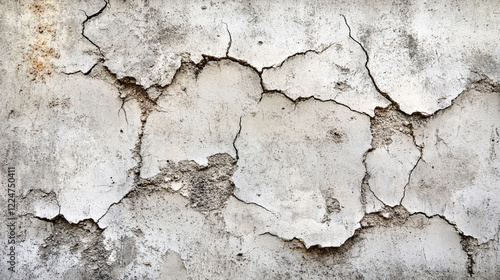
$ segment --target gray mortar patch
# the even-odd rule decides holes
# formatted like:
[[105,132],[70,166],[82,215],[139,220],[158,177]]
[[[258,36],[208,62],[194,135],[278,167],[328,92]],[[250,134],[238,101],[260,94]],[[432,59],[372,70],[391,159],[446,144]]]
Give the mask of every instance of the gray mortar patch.
[[407,115],[398,109],[393,105],[386,108],[377,108],[375,111],[375,116],[371,119],[372,146],[374,148],[383,147],[392,143],[391,136],[398,133],[402,133],[408,135],[413,138],[413,128],[425,122],[425,118],[419,115]]
[[178,191],[170,186],[174,184],[182,184],[181,193],[189,197],[191,207],[200,211],[207,211],[219,209],[225,206],[226,202],[232,194],[234,189],[234,183],[230,180],[236,168],[236,160],[227,154],[216,154],[208,157],[208,163],[206,166],[200,165],[193,161],[186,160],[175,163],[169,161],[166,166],[156,176],[146,179],[142,179],[139,185],[148,186],[152,185],[157,186],[169,186],[172,191]]
[[113,279],[110,274],[111,268],[106,262],[109,252],[104,249],[102,231],[95,222],[88,220],[81,221],[77,224],[71,224],[61,215],[50,221],[53,225],[51,235],[45,239],[43,244],[39,248],[39,255],[43,263],[47,264],[50,258],[58,258],[61,250],[68,248],[70,253],[79,256],[81,267],[75,268],[82,279]]
[[377,227],[388,227],[401,226],[407,221],[411,214],[402,206],[397,205],[399,206],[391,207],[386,206],[382,211],[368,214],[364,216],[360,223],[362,228]]

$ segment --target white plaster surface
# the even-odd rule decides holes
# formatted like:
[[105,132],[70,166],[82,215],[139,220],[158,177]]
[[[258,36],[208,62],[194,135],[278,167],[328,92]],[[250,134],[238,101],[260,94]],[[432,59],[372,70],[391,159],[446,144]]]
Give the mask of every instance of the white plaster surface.
[[242,119],[242,130],[235,144],[239,152],[238,169],[232,178],[236,186],[235,195],[242,200],[260,205],[277,215],[278,219],[271,228],[273,233],[287,239],[298,238],[304,241],[307,247],[319,244],[323,246],[338,246],[352,235],[363,215],[360,197],[360,187],[365,171],[363,163],[363,154],[370,146],[371,137],[368,117],[331,102],[323,102],[311,100],[294,104],[284,97],[275,94],[264,96],[259,105],[257,113]]
[[423,212],[429,215],[439,214],[445,216],[467,235],[475,237],[482,243],[494,238],[498,231],[500,224],[500,189],[498,183],[500,179],[500,161],[497,155],[500,145],[499,135],[500,125],[500,95],[496,92],[489,92],[478,88],[469,90],[461,95],[450,109],[441,112],[416,130],[416,140],[423,148],[422,159],[414,170],[402,204],[410,211]]
[[43,218],[50,219],[60,214],[70,221],[75,223],[84,219],[98,219],[104,214],[111,203],[119,201],[132,187],[133,174],[129,171],[137,165],[132,153],[140,127],[139,115],[140,111],[136,102],[131,101],[124,105],[129,122],[124,117],[118,92],[114,87],[100,80],[89,79],[80,74],[71,77],[59,74],[53,77],[44,84],[36,84],[19,87],[17,92],[10,90],[3,96],[4,108],[1,112],[2,118],[9,121],[1,123],[1,146],[10,152],[3,157],[4,161],[16,166],[20,182],[18,195],[27,195],[30,190],[41,190],[46,193],[55,192],[61,211],[55,212],[54,206],[45,209],[48,205],[35,204],[34,210]]
[[[496,279],[500,273],[499,244],[500,218],[500,71],[500,3],[495,0],[366,1],[264,0],[234,1],[83,0],[79,1],[25,0],[0,2],[0,185],[0,225],[0,279]],[[7,261],[12,250],[16,253],[15,273]],[[17,186],[12,194],[7,183],[13,175]],[[15,175],[7,174],[11,166],[16,168]],[[15,199],[14,215],[8,212]]]
[[420,157],[420,152],[413,142],[412,137],[405,134],[399,133],[391,137],[392,142],[388,145],[384,147],[380,147],[375,149],[369,153],[366,158],[367,172],[370,176],[368,181],[370,188],[376,196],[385,204],[389,206],[398,206],[403,198],[404,191],[407,184],[410,173]]
[[[375,88],[366,68],[365,69],[366,56],[360,46],[349,37],[348,28],[339,29],[330,46],[320,52],[309,52],[289,58],[281,65],[273,68],[264,69],[262,76],[263,84],[267,90],[277,90],[283,92],[292,99],[313,97],[323,100],[334,100],[349,107],[354,110],[373,116],[375,107],[385,107],[390,104]],[[338,16],[338,26],[342,27],[344,19]]]
[[225,55],[229,40],[229,34],[221,17],[222,11],[214,13],[212,8],[202,10],[202,6],[211,6],[204,2],[187,2],[179,0],[166,2],[162,1],[153,1],[145,3],[139,0],[137,1],[120,1],[112,2],[103,15],[91,20],[86,28],[85,33],[93,42],[99,45],[106,59],[105,65],[120,78],[129,76],[135,78],[139,84],[147,88],[154,84],[164,86],[170,84],[175,73],[181,65],[181,55],[187,52],[193,61],[199,62],[204,54],[214,56],[221,57]]
[[[345,36],[346,26],[340,14],[345,15],[352,29],[353,37],[363,44],[370,58],[369,66],[379,87],[401,105],[401,109],[407,113],[418,112],[429,114],[449,106],[451,102],[469,83],[477,78],[476,72],[486,74],[496,81],[500,79],[497,69],[499,63],[498,56],[500,50],[494,39],[498,37],[500,6],[496,1],[471,1],[458,3],[441,0],[385,5],[377,1],[357,1],[348,3],[336,2],[322,3],[320,9],[314,1],[235,2],[225,3],[196,1],[192,2],[166,2],[152,1],[144,5],[134,2],[118,2],[110,6],[110,11],[90,22],[87,30],[88,36],[100,46],[108,59],[106,65],[120,77],[133,76],[145,87],[155,84],[167,85],[179,67],[182,53],[188,53],[196,63],[204,55],[224,57],[230,41],[229,55],[244,60],[258,69],[279,64],[293,54],[310,50],[322,50],[336,41],[338,37]],[[469,16],[472,9],[475,17]]]
[[[110,261],[119,262],[122,246],[131,239],[135,240],[134,246],[140,262],[131,262],[115,272],[132,277],[156,277],[172,266],[172,261],[168,263],[168,255],[175,255],[174,264],[179,267],[178,272],[188,271],[193,278],[229,278],[246,279],[250,278],[269,279],[286,275],[292,278],[302,277],[306,279],[326,278],[331,279],[344,279],[354,276],[367,278],[424,277],[431,271],[434,278],[447,277],[465,278],[467,256],[460,246],[460,237],[453,227],[438,217],[429,219],[422,215],[411,216],[402,226],[368,228],[349,246],[349,250],[332,252],[315,249],[308,252],[298,242],[285,242],[265,232],[259,219],[266,211],[255,205],[249,205],[235,199],[230,199],[222,217],[215,215],[204,216],[189,209],[181,196],[164,192],[154,192],[135,195],[112,208],[107,216],[99,224],[105,228],[106,246],[117,252],[116,259]],[[128,212],[138,207],[148,210],[135,215],[130,219],[124,219]],[[380,271],[381,264],[393,268]],[[200,230],[191,231],[194,226]],[[160,213],[173,213],[167,216]]]
[[499,275],[500,275],[500,269],[497,264],[500,259],[500,240],[498,232],[497,235],[491,241],[487,243],[482,245],[479,250],[475,253],[474,258],[475,263],[474,268],[474,272],[479,275],[486,279],[493,279]]
[[240,129],[240,120],[243,116],[254,112],[262,91],[258,75],[249,68],[227,60],[212,62],[207,65],[197,74],[192,71],[183,72],[163,94],[158,101],[159,110],[151,114],[146,125],[142,153],[144,162],[141,173],[142,177],[146,178],[157,174],[160,169],[167,164],[167,161],[177,162],[181,160],[193,160],[200,164],[205,165],[209,156],[219,153],[227,153],[236,159],[236,151],[232,145]]
[[496,1],[463,1],[459,2],[435,0],[431,1],[405,2],[391,5],[381,5],[376,0],[364,5],[350,6],[363,9],[361,11],[353,9],[351,13],[346,12],[353,31],[353,37],[358,38],[367,51],[370,58],[368,66],[381,91],[388,93],[401,106],[401,110],[407,113],[420,112],[427,115],[451,105],[451,101],[467,88],[468,84],[478,79],[477,73],[485,74],[497,82],[500,80],[498,69],[500,62],[500,47],[495,42],[500,33],[500,3]]

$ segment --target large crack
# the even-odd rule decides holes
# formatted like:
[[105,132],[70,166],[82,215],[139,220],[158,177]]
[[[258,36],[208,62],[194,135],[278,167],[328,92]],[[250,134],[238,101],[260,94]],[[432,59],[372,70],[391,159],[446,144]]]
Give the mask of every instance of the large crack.
[[243,200],[239,198],[233,193],[233,197],[240,202],[241,202],[248,205],[254,205],[276,216],[276,217],[280,217],[281,215],[278,213],[276,213],[257,203],[253,202],[248,202]]
[[406,191],[408,186],[409,186],[413,172],[417,167],[419,163],[422,159],[422,151],[420,151],[420,156],[417,161],[413,167],[410,171],[408,175],[407,183],[405,185],[403,190],[403,194],[400,200],[399,204],[402,205],[403,203],[403,201],[406,195]]
[[318,55],[319,55],[326,51],[334,45],[334,43],[332,43],[319,50],[312,49],[299,52],[293,54],[289,56],[282,61],[276,65],[268,66],[263,67],[261,73],[265,70],[280,68],[284,65],[284,63],[293,58],[297,56],[304,56],[308,54],[309,53],[314,53]]
[[[365,152],[363,162],[368,176],[369,176],[366,161],[368,154],[379,148],[384,147],[388,150],[388,146],[393,142],[392,136],[398,135],[404,137],[408,136],[412,138],[412,142],[419,151],[420,155],[411,170],[408,171],[408,178],[403,190],[399,205],[400,205],[405,195],[406,188],[409,183],[410,178],[413,171],[416,167],[422,156],[423,150],[422,152],[423,147],[419,146],[416,142],[415,134],[413,129],[417,125],[421,125],[427,120],[420,116],[415,115],[409,116],[392,105],[387,106],[389,107],[375,109],[375,115],[369,119],[371,123],[370,128],[372,136],[371,148]],[[384,201],[379,198],[371,188],[367,181],[367,189],[373,194],[376,199],[384,205],[386,205]]]
[[[367,51],[361,43],[352,36],[350,27],[345,16],[341,15],[344,19],[345,24],[348,28],[349,34],[349,38],[359,45],[361,49],[365,55],[366,60],[363,66],[366,70],[372,84],[376,90],[379,94],[390,102],[390,105],[386,106],[385,108],[392,105],[399,109],[399,104],[390,97],[388,93],[382,91],[378,86],[368,66],[369,62],[369,56]],[[278,64],[270,66],[263,67],[259,73],[262,74],[266,70],[281,68],[286,62],[295,57],[300,56],[304,56],[309,53],[313,53],[319,55],[331,48],[336,43],[331,43],[323,48],[318,50],[316,49],[311,49],[300,52],[295,53],[289,56]],[[338,104],[347,106],[350,110],[367,115],[367,113],[354,110],[349,106],[335,100],[337,96],[327,99],[319,98],[314,95],[308,97],[299,97],[296,99],[304,99],[313,98],[320,101],[334,101]],[[265,92],[280,92],[286,95],[284,92],[278,89],[270,89],[265,86],[261,75],[261,84]],[[376,108],[383,108],[382,106],[376,106]],[[334,64],[340,68],[342,67],[336,64]]]
[[[355,113],[367,116],[369,119],[370,117],[367,113],[358,111],[353,109],[349,106],[345,104],[339,102],[333,99],[321,99],[314,96],[304,97],[299,97],[295,99],[294,99],[290,97],[285,93],[279,90],[270,90],[264,89],[262,95],[269,94],[277,94],[281,95],[294,104],[295,108],[300,102],[305,102],[310,100],[314,100],[320,102],[328,103],[330,102],[337,105],[344,107]],[[262,96],[259,101],[259,104],[262,99]]]
[[[136,84],[134,79],[130,77],[125,77],[120,79],[105,66],[104,66],[101,61],[96,63],[88,73],[80,73],[82,74],[103,80],[113,86],[118,90],[121,103],[118,114],[123,111],[126,123],[129,124],[129,121],[125,105],[129,100],[136,100],[141,110],[140,121],[141,121],[141,125],[134,148],[132,150],[132,156],[137,163],[134,167],[127,171],[133,175],[133,186],[119,201],[111,203],[105,212],[96,221],[97,224],[109,211],[111,207],[118,204],[131,193],[140,182],[140,174],[143,162],[141,153],[142,141],[148,116],[157,106],[156,99],[151,99],[142,86]],[[87,20],[96,16],[101,13],[106,7],[110,3],[106,1],[106,5],[97,13],[91,16],[89,16]],[[79,70],[77,73],[67,73],[67,75],[78,74]],[[59,207],[59,215],[63,216],[60,210],[60,204]]]
[[90,74],[94,69],[94,68],[105,60],[104,55],[99,45],[92,41],[89,37],[85,35],[85,27],[88,22],[92,19],[102,14],[106,8],[108,8],[110,4],[108,0],[104,0],[104,6],[103,6],[95,13],[91,15],[89,15],[84,11],[82,10],[86,17],[86,19],[82,22],[81,27],[82,25],[81,34],[83,38],[84,38],[95,47],[96,47],[99,53],[100,58],[98,60],[89,70],[85,72],[81,70],[79,70],[72,72],[62,72],[62,74],[69,75],[73,75],[81,73],[82,74],[86,76]]
[[242,118],[244,117],[240,117],[239,124],[239,129],[234,139],[232,144],[235,151],[236,157],[236,161],[240,160],[239,159],[239,152],[236,146],[236,142],[241,133],[242,129]]
[[[262,94],[281,94],[295,104],[312,99],[322,102],[331,102],[343,106],[356,113],[367,115],[366,113],[355,111],[348,106],[331,99],[324,100],[312,97],[292,99],[282,92],[275,90],[269,90],[264,87],[263,80],[261,75],[263,70],[282,66],[284,62],[293,57],[306,54],[312,52],[319,54],[328,49],[331,45],[320,51],[312,50],[296,53],[288,57],[277,66],[269,67],[264,67],[261,72],[245,61],[229,56],[229,52],[232,44],[232,38],[227,23],[226,28],[229,35],[229,40],[225,58],[217,58],[209,56],[204,56],[203,66],[210,61],[218,61],[222,59],[228,59],[250,68],[258,73],[263,91]],[[474,237],[465,235],[461,232],[457,225],[447,220],[445,216],[437,214],[430,216],[422,212],[409,213],[409,216],[419,215],[423,215],[428,219],[439,217],[454,228],[463,241],[462,246],[468,257],[468,272],[471,277],[474,273],[474,264],[473,253],[474,241],[478,242]],[[141,151],[143,137],[148,117],[151,112],[151,108],[145,109],[141,105],[141,127],[134,148],[134,155],[137,159],[137,165],[134,169],[135,176],[134,183],[136,186],[140,185],[141,179],[140,174],[143,161]],[[374,78],[369,69],[369,54],[362,44],[352,36],[350,27],[345,16],[342,16],[349,31],[349,37],[361,47],[366,57],[365,67],[374,86],[379,93],[392,103],[395,108],[406,115],[409,115],[400,110],[399,104],[392,99],[388,94],[380,90],[376,83]],[[102,57],[104,56],[99,46],[96,44],[85,35],[85,25],[88,21],[102,13],[109,5],[109,1],[104,1],[105,5],[96,13],[87,17],[82,24],[82,36],[97,48]],[[408,175],[408,180],[404,188],[403,194],[399,206],[404,208],[402,204],[406,194],[407,187],[410,183],[412,174],[422,159],[422,151],[423,147],[417,145],[414,134],[412,133],[413,141],[415,145],[420,151],[420,156]],[[129,198],[131,194],[138,190],[133,188],[126,193],[120,200],[111,204],[103,215],[95,222],[91,220],[102,232],[104,229],[99,228],[98,224],[101,219],[108,214],[109,210],[114,206],[121,203],[125,198]],[[54,223],[59,219],[65,219],[61,212],[61,207],[56,197],[56,202],[59,207],[59,214],[55,217],[50,219],[33,216],[35,218],[44,221]],[[239,129],[233,141],[233,146],[236,152],[236,160],[240,159],[236,145],[236,142],[242,130],[242,117],[240,117],[239,124]],[[370,226],[364,225],[360,221],[361,227],[355,231],[354,235],[341,245],[341,247],[360,234],[363,230]],[[147,103],[156,106],[156,102],[161,95],[154,99],[150,98],[142,87],[142,94]],[[233,194],[233,196],[239,201],[249,205],[253,204],[271,213],[275,214],[261,205],[254,203],[249,203],[241,200]],[[128,124],[127,115],[123,106],[128,100],[129,96],[122,98],[122,104],[119,110],[123,110]],[[365,176],[363,183],[367,177],[365,157],[373,148],[365,151],[363,163],[365,166]],[[423,117],[428,117],[446,109],[453,105],[455,98],[449,107],[438,110],[430,115]],[[367,184],[368,189],[374,196],[378,200],[385,205],[376,195]],[[99,62],[97,62],[88,72],[83,73],[85,76],[89,74]],[[260,234],[268,234],[281,239],[283,238],[268,232]],[[172,82],[180,70],[182,65],[177,70],[172,79]],[[141,87],[134,83],[124,82],[124,83]],[[423,115],[422,113],[416,112],[415,115]],[[366,220],[367,215],[366,213],[362,220]],[[293,238],[298,240],[303,243],[299,238]],[[78,224],[87,220],[84,220],[77,223]],[[318,248],[323,249],[329,248],[322,248],[318,246]],[[131,98],[139,98],[136,96]]]
[[391,98],[389,94],[381,90],[378,86],[372,74],[368,65],[370,60],[368,52],[362,44],[352,36],[352,31],[350,26],[348,23],[347,19],[344,15],[340,15],[344,18],[344,21],[347,27],[349,32],[348,34],[351,39],[360,46],[360,47],[365,54],[366,58],[365,65],[365,67],[370,78],[376,90],[384,97],[388,100],[400,111],[400,107],[398,103]]
[[373,151],[373,148],[370,148],[364,153],[363,158],[363,163],[365,170],[365,175],[363,178],[361,185],[361,194],[362,192],[361,200],[364,212],[366,213],[366,190],[370,192],[375,198],[378,201],[385,207],[387,206],[384,201],[381,200],[371,188],[368,181],[370,177],[367,170],[366,158],[368,154],[372,151]]
[[85,26],[87,22],[96,17],[100,15],[109,5],[109,0],[104,0],[104,5],[100,10],[93,14],[89,16],[84,12],[86,16],[86,18],[82,23],[82,28],[81,35],[86,39],[93,45],[97,48],[102,58],[104,55],[101,50],[101,48],[88,37],[85,34]]
[[[98,225],[101,219],[105,217],[111,209],[114,206],[119,204],[125,199],[129,197],[129,196],[137,189],[133,188],[127,192],[120,200],[109,205],[109,206],[103,215],[102,215],[94,222]],[[104,227],[103,231],[105,229]]]
[[[227,58],[220,58],[205,56],[203,61],[195,66],[201,69],[210,61],[219,61],[223,59],[228,59],[241,65],[251,68],[259,75],[263,91],[262,94],[281,94],[295,104],[311,99],[323,102],[331,102],[343,106],[356,113],[367,115],[367,114],[353,110],[345,104],[339,103],[334,100],[323,100],[313,97],[292,99],[282,92],[274,90],[267,90],[262,83],[262,71],[258,71],[257,69],[246,62],[228,56],[228,54],[231,42],[230,41],[226,54]],[[142,158],[141,154],[142,138],[144,135],[144,130],[149,112],[143,110],[141,117],[141,130],[138,136],[134,152],[138,159],[138,164],[135,170],[136,176],[134,181],[137,185],[140,179],[140,169],[142,165]],[[443,215],[437,215],[429,216],[422,212],[410,213],[410,216],[421,214],[430,219],[434,217],[439,217],[445,221],[455,229],[460,236],[462,240],[476,240],[472,237],[466,236],[460,231],[456,225],[450,222]],[[473,255],[469,245],[463,245],[464,249],[468,256],[468,272],[472,277],[473,271],[473,263],[474,265]],[[355,231],[354,235],[341,245],[342,246],[355,237],[368,226],[362,222],[370,214],[366,214],[360,223],[361,227]],[[408,175],[408,183],[405,185],[403,195],[400,202],[401,206],[406,193],[406,188],[410,181],[412,173],[419,163],[422,158],[421,155]],[[132,193],[138,190],[132,189],[119,201],[111,204],[106,212],[97,221],[97,223],[104,217],[113,206],[120,203]],[[365,53],[367,60],[365,66],[369,73],[368,63],[369,59],[368,54],[361,44],[351,36],[351,31],[349,26],[345,17],[344,18],[346,24],[349,28],[349,36],[357,43],[358,43]],[[233,143],[236,153],[236,161],[239,157],[236,145],[236,141],[241,132],[241,118],[240,116],[239,129],[234,139]],[[238,200],[246,204],[254,204],[271,213],[275,214],[259,204],[245,202],[233,195]],[[144,91],[144,97],[156,106],[156,101],[161,95],[154,100],[150,99]],[[407,115],[399,109],[399,105],[389,98],[396,110]],[[414,134],[412,133],[413,142],[422,154],[422,148],[416,144]],[[368,190],[374,195],[377,200],[384,204],[368,186]],[[375,83],[373,77],[369,74],[375,87],[380,91]],[[126,100],[124,97],[122,105],[122,109]],[[291,56],[292,57],[304,53],[298,53]],[[369,149],[365,154],[369,153],[372,149]],[[468,244],[471,242],[465,242],[462,244]],[[318,52],[316,51],[305,51],[308,52]],[[266,232],[277,237],[279,236]],[[366,163],[363,161],[365,166],[366,171]],[[385,209],[389,208],[386,205]],[[325,248],[317,247],[323,249]]]
[[298,241],[306,252],[317,252],[322,254],[332,252],[346,252],[353,246],[366,230],[375,227],[399,227],[404,225],[410,217],[417,215],[421,215],[429,220],[433,218],[439,218],[452,227],[459,236],[461,248],[467,255],[467,273],[472,277],[474,273],[474,255],[477,251],[477,240],[470,236],[465,235],[458,229],[456,225],[448,220],[443,216],[438,214],[430,216],[422,212],[409,213],[403,206],[399,205],[392,207],[386,206],[381,211],[370,213],[366,213],[360,222],[360,227],[356,229],[353,235],[347,239],[338,247],[323,247],[319,244],[307,248],[304,242],[298,238],[286,239],[267,231],[260,234],[261,235],[270,235],[281,240],[286,243]]
[[478,245],[477,239],[472,236],[466,235],[460,230],[456,224],[450,221],[443,215],[439,214],[429,215],[424,212],[414,212],[409,214],[411,216],[418,215],[422,215],[429,219],[436,217],[438,217],[454,228],[454,229],[460,237],[462,250],[466,253],[467,257],[467,271],[469,276],[473,276],[474,272],[474,265],[475,263],[474,258],[474,254],[477,249]]
[[228,24],[224,22],[223,23],[225,24],[226,28],[227,31],[229,36],[229,40],[225,55],[227,56],[225,57],[229,57],[229,55],[230,49],[232,45],[232,36],[229,30]]
[[[107,215],[107,214],[112,207],[120,203],[123,199],[127,197],[139,187],[148,185],[141,176],[141,172],[143,161],[141,150],[142,148],[142,140],[144,135],[148,117],[155,110],[159,110],[157,102],[162,95],[163,94],[158,95],[156,98],[152,99],[141,85],[136,84],[134,77],[125,77],[119,80],[113,72],[105,66],[102,67],[107,75],[111,77],[112,82],[119,91],[122,102],[119,112],[123,109],[127,123],[128,121],[124,105],[128,101],[132,99],[137,100],[141,109],[141,127],[133,151],[133,155],[137,162],[137,164],[132,170],[134,174],[134,187],[125,194],[120,200],[109,205],[108,209],[106,211],[97,221],[98,222]],[[187,65],[196,68],[200,71],[211,61],[219,61],[226,59],[236,62],[243,66],[248,67],[258,73],[260,79],[260,73],[254,67],[243,61],[228,57],[229,58],[219,58],[208,56],[204,56],[204,60],[197,64],[190,62],[184,61],[178,69],[172,81],[174,81],[175,77],[181,72],[183,67]],[[242,117],[240,117],[239,124],[239,128],[232,143],[236,153],[236,161],[238,160],[239,156],[238,150],[236,146],[236,141],[240,134],[242,128],[241,125]],[[160,88],[164,89],[170,85],[166,85],[165,87]],[[128,93],[122,93],[128,90]]]

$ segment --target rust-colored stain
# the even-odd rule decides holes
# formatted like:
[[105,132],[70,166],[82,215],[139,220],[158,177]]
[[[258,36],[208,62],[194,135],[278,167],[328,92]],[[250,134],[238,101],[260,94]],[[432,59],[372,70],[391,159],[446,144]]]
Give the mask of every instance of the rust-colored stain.
[[44,82],[46,77],[52,74],[54,66],[51,59],[58,59],[60,56],[56,49],[52,46],[55,40],[56,33],[54,17],[56,18],[57,9],[50,1],[39,1],[35,0],[28,5],[29,12],[34,16],[33,22],[37,24],[32,29],[32,41],[28,44],[26,52],[25,59],[29,64],[29,74],[34,80],[38,80]]

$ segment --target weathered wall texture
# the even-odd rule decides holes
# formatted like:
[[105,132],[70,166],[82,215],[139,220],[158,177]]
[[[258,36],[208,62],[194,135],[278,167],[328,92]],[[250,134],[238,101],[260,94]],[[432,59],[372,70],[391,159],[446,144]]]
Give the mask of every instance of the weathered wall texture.
[[[496,0],[455,1],[449,0],[409,1],[326,1],[298,0],[206,1],[88,0],[74,1],[40,0],[6,1],[0,1],[0,138],[1,156],[1,279],[493,279],[500,279],[500,3]],[[15,176],[15,188],[7,185]],[[8,262],[15,251],[15,263]]]

